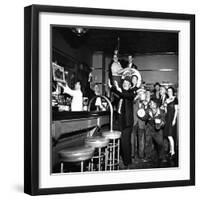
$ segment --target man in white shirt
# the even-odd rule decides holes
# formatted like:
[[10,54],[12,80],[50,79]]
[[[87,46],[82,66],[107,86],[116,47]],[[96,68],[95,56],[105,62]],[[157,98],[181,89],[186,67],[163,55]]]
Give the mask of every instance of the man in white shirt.
[[115,53],[113,56],[113,62],[111,66],[112,77],[113,76],[119,76],[119,74],[117,73],[121,72],[119,71],[123,69],[119,61],[118,62],[118,57]]
[[83,109],[83,94],[81,90],[81,86],[80,81],[77,81],[75,84],[75,88],[74,90],[70,89],[68,85],[66,84],[64,87],[60,82],[59,85],[60,86],[64,89],[64,93],[66,93],[73,97],[72,100],[71,107],[71,111],[82,111]]

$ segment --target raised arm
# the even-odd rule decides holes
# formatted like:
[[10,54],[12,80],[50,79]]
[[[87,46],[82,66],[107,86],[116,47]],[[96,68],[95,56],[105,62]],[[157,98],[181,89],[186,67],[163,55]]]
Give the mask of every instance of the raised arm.
[[66,93],[70,95],[70,96],[74,96],[75,95],[75,91],[70,88],[69,87],[66,83],[65,87],[63,84],[59,83],[57,84],[64,89],[64,93]]
[[172,123],[172,127],[173,126],[177,123],[176,122],[178,111],[178,100],[176,100],[176,104],[174,105],[175,109],[174,115]]

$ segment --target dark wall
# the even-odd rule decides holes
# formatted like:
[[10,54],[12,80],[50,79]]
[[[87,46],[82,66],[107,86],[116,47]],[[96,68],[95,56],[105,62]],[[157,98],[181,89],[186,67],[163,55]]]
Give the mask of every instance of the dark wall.
[[57,61],[57,63],[65,68],[65,71],[68,71],[68,78],[67,78],[69,86],[73,87],[74,83],[77,79],[81,81],[82,89],[83,93],[85,91],[88,86],[88,77],[92,63],[92,51],[88,48],[85,46],[75,47],[70,45],[63,36],[58,30],[53,29],[52,32],[52,46],[54,50],[53,51],[53,62]]
[[87,47],[83,46],[78,48],[74,48],[69,45],[61,34],[57,30],[53,30],[52,39],[52,46],[66,54],[70,56],[79,62],[83,62],[87,64],[88,66],[92,66],[91,65],[92,52]]

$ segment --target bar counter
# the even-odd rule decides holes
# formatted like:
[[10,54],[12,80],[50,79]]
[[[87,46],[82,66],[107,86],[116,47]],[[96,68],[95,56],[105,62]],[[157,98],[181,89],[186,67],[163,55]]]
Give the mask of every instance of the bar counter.
[[60,112],[56,111],[53,111],[52,114],[52,168],[52,172],[56,172],[56,165],[57,165],[59,161],[58,152],[63,149],[74,146],[78,146],[83,144],[85,140],[85,138],[94,134],[98,131],[102,131],[102,129],[106,130],[109,129],[110,119],[110,115],[108,111],[96,112],[98,111],[85,112],[87,111],[77,112],[70,112],[64,111]]
[[64,111],[58,112],[60,111],[53,110],[52,115],[52,120],[54,121],[63,120],[72,119],[76,119],[85,118],[93,116],[102,116],[109,115],[109,111]]
[[94,111],[86,112],[88,111],[74,112],[70,112],[64,111],[60,112],[56,111],[53,111],[52,120],[52,137],[57,140],[58,139],[68,135],[68,136],[75,132],[80,131],[87,130],[97,126],[100,127],[104,125],[108,125],[109,123],[109,113],[108,111],[104,111],[100,112]]

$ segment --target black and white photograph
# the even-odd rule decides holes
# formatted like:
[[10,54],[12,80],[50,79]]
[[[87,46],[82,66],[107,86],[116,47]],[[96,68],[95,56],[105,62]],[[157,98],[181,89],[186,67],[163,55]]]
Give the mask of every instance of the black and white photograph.
[[[51,173],[69,173],[88,172],[95,173],[122,170],[126,170],[179,167],[179,89],[178,78],[179,66],[178,31],[172,31],[139,30],[129,29],[105,28],[74,26],[55,26],[51,25],[51,62],[50,67],[52,72],[51,87],[51,141]],[[58,75],[65,78],[57,78],[55,74],[55,67],[64,71]]]
[[24,139],[25,155],[24,167],[25,171],[25,192],[32,195],[45,194],[86,192],[165,187],[194,184],[195,168],[194,130],[195,126],[194,109],[195,111],[194,96],[195,87],[194,78],[194,15],[102,9],[33,5],[25,9],[25,119],[26,119]]
[[1,80],[1,163],[0,167],[1,177],[1,199],[32,200],[36,195],[38,200],[67,200],[119,200],[124,199],[135,200],[179,200],[198,199],[200,192],[200,147],[199,143],[200,117],[200,77],[200,59],[194,55],[200,55],[200,27],[197,21],[200,17],[200,10],[199,1],[195,0],[186,1],[172,0],[167,1],[153,0],[149,1],[145,0],[136,1],[130,0],[117,1],[113,0],[58,0],[37,0],[31,1],[17,0],[2,1],[1,8]]

